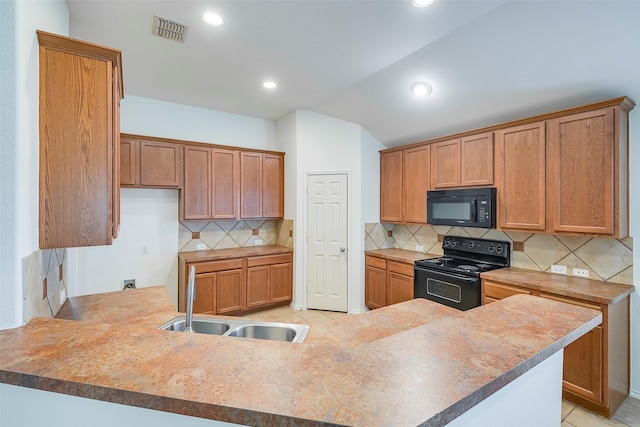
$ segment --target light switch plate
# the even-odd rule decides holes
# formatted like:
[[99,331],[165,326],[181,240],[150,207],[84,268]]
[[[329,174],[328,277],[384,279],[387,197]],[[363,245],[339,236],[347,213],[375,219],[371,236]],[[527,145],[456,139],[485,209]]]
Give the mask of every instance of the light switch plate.
[[572,274],[575,276],[587,278],[589,277],[589,270],[585,269],[573,268]]
[[416,245],[415,248],[416,248],[415,250],[419,252],[424,252],[424,247],[421,245]]
[[567,266],[561,265],[552,265],[551,267],[551,271],[552,273],[565,274],[566,276],[567,272]]
[[197,244],[196,246],[196,250],[206,250],[206,244],[202,243],[203,244]]

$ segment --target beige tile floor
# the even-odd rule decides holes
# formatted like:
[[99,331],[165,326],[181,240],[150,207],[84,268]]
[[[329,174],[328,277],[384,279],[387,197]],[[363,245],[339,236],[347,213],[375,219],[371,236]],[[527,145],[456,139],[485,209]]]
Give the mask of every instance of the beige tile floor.
[[[570,402],[563,400],[562,405],[562,420],[561,427],[608,427],[612,426],[625,427],[640,427],[640,400],[629,396],[618,409],[611,419],[608,419],[575,405]],[[246,315],[245,317],[257,320],[293,323],[302,323],[312,325],[329,324],[338,319],[349,316],[349,314],[336,312],[316,310],[306,310],[298,311],[286,306]]]

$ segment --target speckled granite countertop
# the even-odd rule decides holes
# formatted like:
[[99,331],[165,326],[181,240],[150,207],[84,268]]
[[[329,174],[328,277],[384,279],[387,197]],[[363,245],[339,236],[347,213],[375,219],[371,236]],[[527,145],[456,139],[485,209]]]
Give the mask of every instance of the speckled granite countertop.
[[[65,315],[84,321],[38,318],[23,327],[0,331],[0,380],[5,383],[204,418],[250,425],[328,426],[333,425],[375,426],[443,426],[600,323],[601,315],[598,311],[526,295],[517,295],[463,313],[420,298],[347,318],[329,326],[313,326],[305,342],[299,344],[171,332],[156,330],[156,317],[177,314],[159,289],[145,288],[138,292],[122,291],[108,295],[101,303],[99,296],[78,298]],[[100,310],[103,314],[81,313],[83,307]],[[127,302],[119,306],[118,295]]]
[[437,255],[429,254],[421,252],[417,252],[394,248],[386,249],[366,250],[364,255],[368,255],[395,261],[409,263],[414,263],[414,261],[419,260],[437,257],[441,257],[443,255]]
[[542,292],[550,293],[602,304],[614,304],[626,297],[634,291],[633,286],[564,275],[511,267],[481,273],[481,278],[518,286]]
[[179,252],[178,257],[186,262],[196,262],[221,260],[233,258],[256,256],[272,255],[282,253],[293,252],[293,249],[287,247],[274,245],[266,245],[264,246],[256,246],[236,248],[197,251]]

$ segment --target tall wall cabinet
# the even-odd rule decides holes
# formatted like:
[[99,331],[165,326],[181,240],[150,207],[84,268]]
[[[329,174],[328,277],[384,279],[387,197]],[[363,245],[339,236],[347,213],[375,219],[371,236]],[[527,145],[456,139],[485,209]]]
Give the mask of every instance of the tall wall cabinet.
[[39,248],[54,248],[107,245],[117,236],[119,223],[119,144],[119,102],[123,95],[121,51],[37,30],[39,46],[39,82],[40,86],[39,119],[40,145]]

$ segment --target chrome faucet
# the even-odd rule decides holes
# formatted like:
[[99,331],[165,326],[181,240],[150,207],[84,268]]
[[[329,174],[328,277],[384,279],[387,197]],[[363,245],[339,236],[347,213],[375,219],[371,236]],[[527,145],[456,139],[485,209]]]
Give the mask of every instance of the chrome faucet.
[[195,297],[195,266],[191,265],[189,269],[189,274],[187,288],[187,299],[186,316],[184,332],[194,332],[192,327],[193,313],[193,304]]

